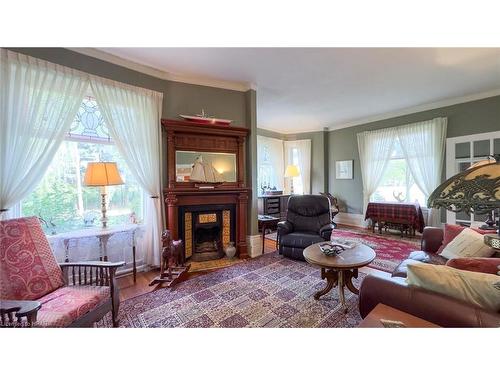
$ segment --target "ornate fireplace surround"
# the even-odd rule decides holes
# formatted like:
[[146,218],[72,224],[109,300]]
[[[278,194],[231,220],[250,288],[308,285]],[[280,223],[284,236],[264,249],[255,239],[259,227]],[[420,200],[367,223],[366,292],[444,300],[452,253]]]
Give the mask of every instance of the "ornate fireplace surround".
[[[161,119],[162,127],[167,137],[167,170],[168,184],[164,191],[164,199],[167,223],[167,227],[172,233],[174,238],[179,238],[185,241],[186,256],[190,258],[197,245],[193,213],[209,215],[215,213],[218,221],[222,217],[220,232],[220,245],[224,246],[229,238],[235,244],[239,258],[248,258],[247,241],[246,243],[248,198],[250,189],[246,187],[244,180],[245,150],[245,141],[248,134],[248,129],[220,125],[202,124],[184,121]],[[176,181],[176,151],[215,152],[236,154],[236,181],[210,185],[197,184],[193,182],[182,182]],[[227,220],[228,214],[224,212],[229,212],[229,222],[224,229],[224,220]],[[192,231],[186,230],[190,222]]]

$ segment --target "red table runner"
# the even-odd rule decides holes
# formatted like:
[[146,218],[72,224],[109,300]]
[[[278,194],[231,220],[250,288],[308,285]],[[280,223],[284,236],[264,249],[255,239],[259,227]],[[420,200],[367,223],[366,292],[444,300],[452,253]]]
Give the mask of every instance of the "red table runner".
[[425,225],[422,211],[418,203],[386,203],[372,202],[368,204],[365,216],[365,220],[369,219],[386,221],[390,222],[392,221],[400,223],[402,222],[407,223],[419,232],[423,232],[423,230]]

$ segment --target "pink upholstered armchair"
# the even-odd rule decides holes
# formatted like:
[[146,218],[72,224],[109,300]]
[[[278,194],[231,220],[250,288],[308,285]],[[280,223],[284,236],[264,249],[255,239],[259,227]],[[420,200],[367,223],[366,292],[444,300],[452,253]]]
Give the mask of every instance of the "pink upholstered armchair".
[[82,327],[91,326],[111,310],[114,327],[116,326],[119,303],[119,296],[115,281],[115,271],[125,262],[101,262],[57,263],[37,217],[19,218],[0,222],[0,306],[9,306],[2,309],[2,324],[9,325],[9,320],[4,318],[4,313],[15,314],[19,321],[28,301],[37,302],[32,306],[38,306],[28,316],[28,325],[38,327]]

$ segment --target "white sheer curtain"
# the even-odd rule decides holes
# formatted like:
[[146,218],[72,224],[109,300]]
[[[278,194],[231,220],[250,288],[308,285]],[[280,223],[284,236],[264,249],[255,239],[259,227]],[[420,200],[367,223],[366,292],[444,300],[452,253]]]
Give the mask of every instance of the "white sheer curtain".
[[91,87],[101,108],[103,116],[109,128],[111,136],[114,140],[118,149],[126,161],[129,168],[146,193],[144,220],[146,227],[143,238],[147,264],[155,266],[160,265],[161,237],[161,232],[163,228],[161,178],[161,129],[160,125],[163,94],[154,91],[127,85],[98,77],[90,76]]
[[[311,139],[303,139],[305,140],[286,141],[284,142],[285,154],[285,166],[296,164],[300,170],[300,175],[299,177],[302,183],[303,194],[311,194]],[[290,190],[290,181],[289,177],[285,182],[288,190]],[[297,150],[297,159],[295,162],[293,155],[293,149]]]
[[363,187],[363,212],[365,212],[370,198],[377,188],[387,167],[391,154],[394,148],[394,144],[397,135],[394,128],[387,128],[373,131],[367,131],[357,134],[358,148],[360,159],[361,171]]
[[258,174],[258,187],[269,184],[272,187],[276,186],[277,190],[282,190],[284,186],[284,165],[283,142],[282,140],[274,138],[261,136],[257,135],[257,152]]
[[[447,118],[436,118],[431,120],[402,126],[396,128],[397,134],[408,166],[415,182],[423,193],[428,197],[440,183],[442,174],[443,161],[445,150],[447,122]],[[439,210],[433,209],[429,209],[428,224],[432,226],[440,226]]]
[[0,219],[12,217],[12,212],[8,211],[35,188],[44,175],[72,122],[76,114],[88,85],[87,75],[65,67],[0,48]]

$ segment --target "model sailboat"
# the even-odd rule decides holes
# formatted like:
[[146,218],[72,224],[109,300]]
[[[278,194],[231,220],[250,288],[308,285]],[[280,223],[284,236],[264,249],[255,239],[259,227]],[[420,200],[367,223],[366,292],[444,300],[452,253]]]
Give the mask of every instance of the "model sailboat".
[[224,182],[222,175],[208,162],[204,162],[201,155],[196,158],[196,159],[193,165],[192,171],[190,177],[190,181],[199,182],[216,183],[220,183]]

